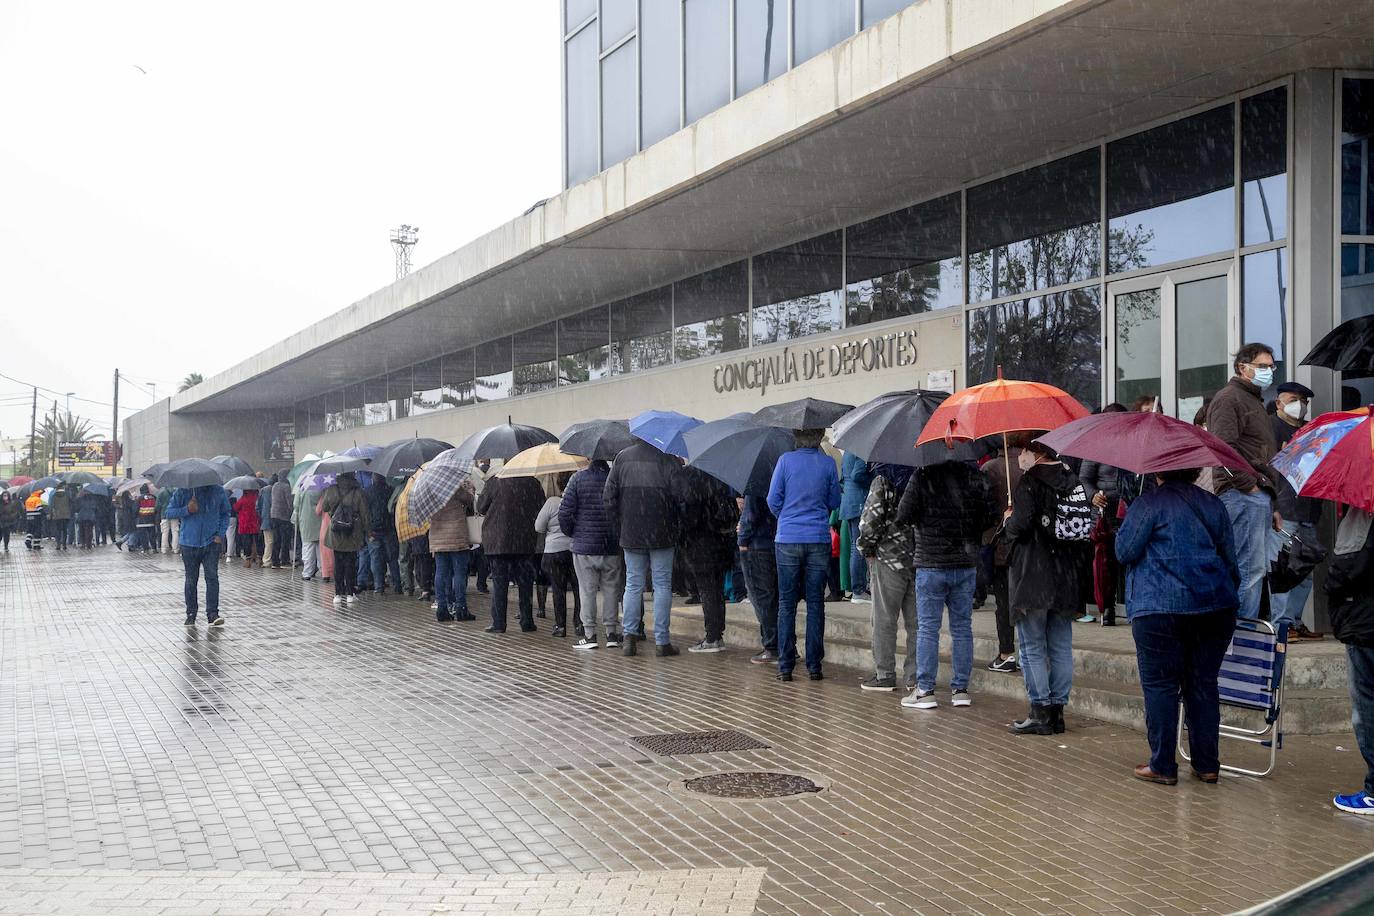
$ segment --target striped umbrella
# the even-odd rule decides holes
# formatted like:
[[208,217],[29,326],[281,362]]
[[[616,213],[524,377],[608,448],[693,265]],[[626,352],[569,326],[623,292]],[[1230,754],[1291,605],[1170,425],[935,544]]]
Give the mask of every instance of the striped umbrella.
[[463,483],[469,480],[474,464],[473,459],[464,455],[459,449],[449,449],[436,456],[423,466],[424,474],[409,486],[411,494],[408,506],[408,519],[412,525],[419,526],[425,524],[449,502]]

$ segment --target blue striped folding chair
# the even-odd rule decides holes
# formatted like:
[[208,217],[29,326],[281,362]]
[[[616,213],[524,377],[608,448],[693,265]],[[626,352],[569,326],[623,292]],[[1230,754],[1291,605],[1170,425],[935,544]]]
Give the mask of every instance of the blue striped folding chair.
[[[1282,747],[1283,734],[1281,721],[1288,624],[1284,623],[1277,629],[1268,621],[1239,619],[1230,645],[1223,660],[1218,681],[1221,706],[1251,711],[1263,715],[1262,725],[1257,728],[1225,724],[1220,725],[1220,737],[1236,739],[1269,748],[1269,759],[1266,769],[1256,770],[1222,764],[1221,769],[1235,773],[1262,777],[1272,772],[1275,766],[1277,750]],[[1185,717],[1181,712],[1179,719],[1179,749],[1185,760],[1191,759],[1184,747]]]

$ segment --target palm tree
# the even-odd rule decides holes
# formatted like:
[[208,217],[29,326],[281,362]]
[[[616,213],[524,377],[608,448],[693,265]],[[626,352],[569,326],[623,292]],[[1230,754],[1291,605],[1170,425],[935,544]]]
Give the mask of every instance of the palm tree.
[[57,415],[49,414],[42,419],[41,434],[50,441],[59,443],[64,442],[84,442],[92,437],[90,420],[67,412],[63,415]]
[[200,384],[204,381],[203,375],[198,372],[191,372],[184,377],[177,390],[181,392]]

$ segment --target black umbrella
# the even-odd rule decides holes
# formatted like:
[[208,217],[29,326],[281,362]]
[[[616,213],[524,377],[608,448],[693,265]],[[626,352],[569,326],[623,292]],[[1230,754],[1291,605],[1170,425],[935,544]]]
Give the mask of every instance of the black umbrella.
[[508,460],[523,450],[545,443],[556,443],[559,439],[547,430],[538,427],[511,423],[504,424],[484,429],[474,433],[457,446],[459,457],[474,459],[493,459]]
[[915,442],[935,409],[949,396],[949,392],[915,389],[884,394],[854,409],[834,423],[834,445],[868,462],[920,467],[952,460],[976,460],[984,454],[984,448],[976,442],[960,441],[951,449],[942,441],[933,442],[917,448]]
[[1324,336],[1302,360],[1301,364],[1328,368],[1345,374],[1347,378],[1363,378],[1374,377],[1374,315],[1367,315],[1345,321]]
[[197,458],[189,458],[170,463],[162,467],[152,481],[157,487],[190,488],[213,485],[222,486],[231,475],[224,464]]
[[83,495],[88,494],[107,499],[111,496],[111,491],[110,487],[103,483],[88,483],[83,485],[82,490]]
[[26,498],[35,492],[40,492],[50,487],[56,487],[61,485],[62,481],[54,476],[45,476],[45,477],[35,480],[23,485],[19,490],[19,494],[22,498]]
[[64,482],[71,485],[104,484],[102,478],[90,472],[77,470],[60,475]]
[[143,471],[140,476],[146,479],[151,480],[155,479],[158,474],[170,464],[170,462],[154,463]]
[[230,455],[220,455],[208,460],[214,463],[221,464],[230,469],[232,476],[244,475],[249,476],[254,476],[254,469],[245,461],[238,457]]
[[688,453],[688,464],[725,483],[738,493],[763,496],[768,492],[774,468],[780,456],[794,448],[792,433],[780,427],[762,426],[750,419],[726,418],[697,426],[683,433]]
[[825,429],[853,408],[853,405],[831,402],[808,397],[762,408],[754,413],[754,419],[758,424],[786,429]]
[[372,460],[369,470],[383,477],[406,477],[414,474],[421,465],[443,452],[453,447],[450,443],[430,438],[412,438],[397,440],[386,445]]
[[639,441],[630,432],[627,420],[598,419],[575,424],[567,428],[558,439],[560,450],[566,454],[579,456],[594,460],[613,460],[619,452]]

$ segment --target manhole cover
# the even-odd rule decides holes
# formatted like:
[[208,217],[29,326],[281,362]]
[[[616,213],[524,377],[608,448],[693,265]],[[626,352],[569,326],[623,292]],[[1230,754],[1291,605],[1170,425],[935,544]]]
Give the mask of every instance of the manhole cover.
[[706,731],[656,734],[632,737],[632,741],[654,753],[665,756],[706,753],[716,753],[768,748],[768,745],[744,733],[731,730]]
[[822,788],[810,779],[796,775],[758,771],[716,773],[686,780],[683,786],[690,791],[721,798],[752,799],[773,798],[820,792]]

